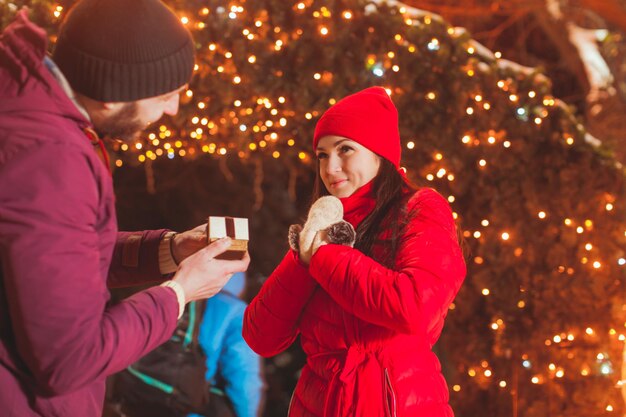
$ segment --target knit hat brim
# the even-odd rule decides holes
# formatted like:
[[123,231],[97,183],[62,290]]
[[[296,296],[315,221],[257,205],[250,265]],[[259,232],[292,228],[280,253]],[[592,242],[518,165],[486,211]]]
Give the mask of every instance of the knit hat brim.
[[155,61],[135,63],[113,62],[89,55],[78,50],[67,43],[59,44],[54,53],[54,62],[72,62],[72,65],[64,65],[60,68],[74,90],[92,99],[104,102],[128,102],[161,95],[175,90],[189,82],[194,68],[194,47],[190,38],[185,44],[172,54]]
[[162,0],[79,0],[70,9],[61,25],[52,58],[75,91],[94,100],[109,102],[128,102],[157,96],[174,91],[189,82],[195,65],[194,58],[195,47],[191,34],[175,13]]
[[401,159],[401,150],[398,123],[398,116],[397,111],[389,96],[382,87],[371,87],[346,97],[339,101],[324,113],[316,125],[313,142],[313,146],[315,150],[320,139],[325,136],[334,135],[348,138],[362,145],[378,155],[388,160],[398,167]]

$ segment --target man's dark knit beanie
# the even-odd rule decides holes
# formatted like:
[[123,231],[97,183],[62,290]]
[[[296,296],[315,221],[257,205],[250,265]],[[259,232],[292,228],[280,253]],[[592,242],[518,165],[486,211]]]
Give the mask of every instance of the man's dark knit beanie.
[[191,35],[176,15],[159,0],[80,0],[70,10],[60,29],[55,49],[52,57],[75,91],[92,99],[105,102],[127,102],[156,96],[176,90],[188,82],[194,68],[194,47]]

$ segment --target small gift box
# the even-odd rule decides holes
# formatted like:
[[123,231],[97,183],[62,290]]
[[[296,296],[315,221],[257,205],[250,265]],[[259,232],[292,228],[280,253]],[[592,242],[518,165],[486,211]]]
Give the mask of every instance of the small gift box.
[[235,260],[242,259],[248,248],[249,233],[248,232],[248,218],[243,218],[209,216],[207,223],[207,234],[208,244],[224,237],[229,237],[233,240],[230,248],[225,252],[216,258],[220,259]]

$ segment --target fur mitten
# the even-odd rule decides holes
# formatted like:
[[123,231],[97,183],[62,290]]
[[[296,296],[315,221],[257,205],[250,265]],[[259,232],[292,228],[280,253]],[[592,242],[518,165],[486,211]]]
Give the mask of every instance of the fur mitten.
[[289,233],[289,243],[291,248],[299,253],[300,258],[304,263],[308,264],[311,258],[320,246],[327,243],[333,243],[353,246],[356,238],[356,234],[353,227],[347,222],[343,220],[343,207],[339,199],[333,196],[324,196],[317,200],[310,209],[306,223],[302,226],[298,224],[290,226]]

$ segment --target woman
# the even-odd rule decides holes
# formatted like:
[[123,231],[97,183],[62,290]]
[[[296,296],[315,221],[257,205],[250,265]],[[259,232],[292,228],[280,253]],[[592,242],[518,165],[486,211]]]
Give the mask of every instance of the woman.
[[448,390],[437,359],[431,349],[439,337],[447,311],[465,276],[465,266],[450,208],[446,200],[433,190],[425,188],[418,190],[411,186],[398,168],[401,154],[397,111],[384,89],[374,86],[345,98],[326,111],[316,126],[313,144],[319,163],[316,197],[330,194],[340,199],[344,209],[344,219],[353,225],[357,233],[355,248],[323,243],[313,251],[308,266],[298,253],[290,250],[247,309],[244,318],[244,337],[253,350],[267,358],[286,349],[299,333],[307,360],[295,389],[289,413],[293,417],[367,417],[396,416],[451,417],[453,413],[448,403]]

